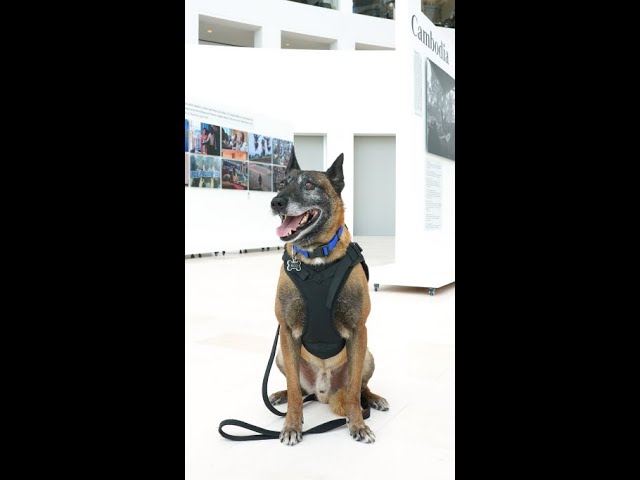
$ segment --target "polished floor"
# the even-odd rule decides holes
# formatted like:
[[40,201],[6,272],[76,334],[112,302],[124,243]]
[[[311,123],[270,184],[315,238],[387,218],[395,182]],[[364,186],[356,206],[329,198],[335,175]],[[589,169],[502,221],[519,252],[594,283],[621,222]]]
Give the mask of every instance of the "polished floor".
[[[394,237],[354,237],[361,246],[371,272],[370,289],[372,308],[367,324],[369,348],[375,358],[376,370],[369,384],[372,391],[386,397],[391,409],[385,412],[373,410],[367,423],[376,435],[376,443],[366,444],[353,441],[346,426],[320,435],[308,435],[296,446],[286,446],[277,441],[232,442],[219,436],[218,425],[222,419],[235,418],[272,430],[280,430],[283,420],[267,410],[261,399],[261,383],[277,325],[273,308],[282,250],[251,251],[247,254],[232,253],[185,260],[185,480],[278,479],[312,480],[354,478],[395,479],[454,479],[455,473],[455,284],[439,289],[435,296],[429,296],[426,289],[382,285],[377,293],[374,289],[376,267],[394,261]],[[327,405],[314,402],[304,407],[304,430],[334,418]],[[286,388],[284,378],[274,365],[269,385],[269,393]],[[226,431],[233,434],[251,433],[228,426]]]

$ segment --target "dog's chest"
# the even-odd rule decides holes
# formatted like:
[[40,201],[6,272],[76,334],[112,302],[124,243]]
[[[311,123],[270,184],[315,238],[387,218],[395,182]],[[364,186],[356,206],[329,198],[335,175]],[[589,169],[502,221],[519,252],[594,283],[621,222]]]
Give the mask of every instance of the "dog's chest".
[[[330,321],[342,338],[349,338],[356,327],[361,315],[363,298],[360,290],[347,282],[338,295],[334,306],[332,319],[325,319],[321,321]],[[306,302],[304,297],[293,283],[289,279],[287,287],[280,289],[280,299],[286,323],[291,330],[294,338],[300,338],[305,330],[305,325],[310,321],[309,316],[314,315],[314,311]]]

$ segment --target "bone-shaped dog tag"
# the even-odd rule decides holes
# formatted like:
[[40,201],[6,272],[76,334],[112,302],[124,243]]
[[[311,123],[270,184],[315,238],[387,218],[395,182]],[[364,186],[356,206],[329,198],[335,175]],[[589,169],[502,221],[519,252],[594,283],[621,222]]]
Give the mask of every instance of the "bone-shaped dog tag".
[[297,271],[301,271],[301,262],[294,260],[287,260],[287,271],[291,271],[295,269]]

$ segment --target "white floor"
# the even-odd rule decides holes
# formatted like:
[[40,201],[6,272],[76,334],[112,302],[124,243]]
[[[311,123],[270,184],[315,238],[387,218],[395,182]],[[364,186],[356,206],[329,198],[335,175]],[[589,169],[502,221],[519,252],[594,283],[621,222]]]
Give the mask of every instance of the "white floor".
[[[374,444],[363,444],[352,440],[345,426],[324,434],[308,435],[296,446],[285,446],[277,440],[234,442],[222,438],[217,431],[220,420],[234,418],[272,430],[280,430],[283,420],[267,410],[261,399],[261,383],[277,325],[273,309],[278,274],[282,251],[234,253],[185,260],[185,480],[270,479],[290,478],[295,480],[356,478],[395,479],[453,479],[455,458],[455,285],[444,287],[431,297],[425,289],[381,285],[379,292],[373,290],[376,266],[391,263],[394,258],[393,237],[356,237],[371,271],[370,292],[373,307],[367,323],[369,347],[375,358],[376,370],[368,386],[390,402],[390,410],[386,412],[373,410],[367,423],[377,436]],[[313,402],[304,407],[304,430],[335,417],[326,405]],[[286,388],[284,378],[274,365],[269,386],[269,393]],[[225,427],[231,434],[249,434],[249,431]]]

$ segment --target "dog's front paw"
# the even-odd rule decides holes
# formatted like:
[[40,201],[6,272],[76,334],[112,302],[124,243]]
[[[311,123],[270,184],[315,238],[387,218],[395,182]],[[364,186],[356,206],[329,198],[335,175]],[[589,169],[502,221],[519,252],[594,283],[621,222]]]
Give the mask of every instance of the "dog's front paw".
[[377,396],[378,397],[374,399],[370,399],[369,403],[370,407],[376,409],[376,410],[385,411],[389,410],[389,404],[387,400],[385,398]]
[[366,443],[375,443],[375,436],[371,429],[365,424],[359,426],[355,426],[350,423],[349,430],[351,435],[356,441],[360,441]]
[[282,390],[284,391],[279,391],[269,396],[269,400],[271,404],[275,406],[280,404],[287,403],[287,390]]
[[302,434],[301,427],[299,428],[292,427],[285,425],[282,430],[279,437],[281,442],[287,445],[293,446],[302,441]]

